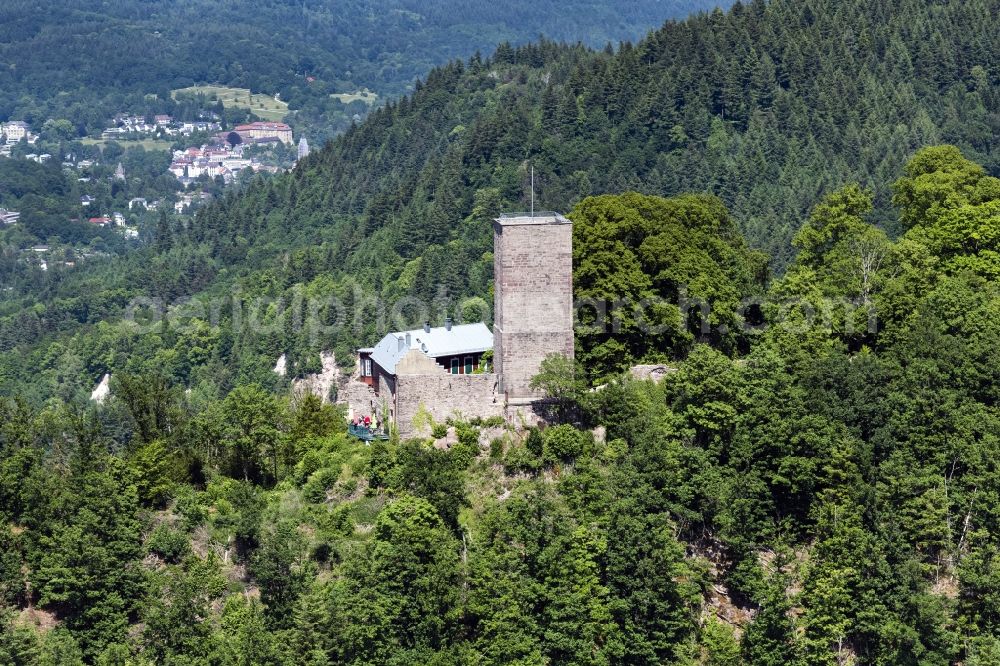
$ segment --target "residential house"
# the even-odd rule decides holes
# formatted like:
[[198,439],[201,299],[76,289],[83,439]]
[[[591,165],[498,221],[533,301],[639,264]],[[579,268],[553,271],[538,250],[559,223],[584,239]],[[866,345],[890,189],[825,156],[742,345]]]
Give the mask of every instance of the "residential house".
[[175,202],[174,207],[175,213],[180,214],[184,214],[186,210],[190,209],[190,208],[194,202],[194,196],[187,194],[181,196],[177,202]]
[[395,376],[399,362],[413,350],[436,362],[443,371],[452,374],[473,374],[479,367],[483,354],[493,348],[493,335],[484,323],[453,325],[452,319],[447,319],[443,327],[431,327],[428,322],[420,329],[386,334],[374,348],[359,350],[360,376],[379,393],[379,382],[392,381]]
[[442,420],[456,410],[470,417],[499,416],[502,412],[495,375],[483,373],[482,356],[493,348],[493,335],[484,323],[454,325],[448,318],[443,327],[431,327],[429,322],[419,329],[389,333],[373,347],[358,350],[358,382],[355,388],[347,387],[352,394],[348,401],[354,415],[381,415],[400,426],[402,434],[409,433],[416,413],[425,408],[435,419]]

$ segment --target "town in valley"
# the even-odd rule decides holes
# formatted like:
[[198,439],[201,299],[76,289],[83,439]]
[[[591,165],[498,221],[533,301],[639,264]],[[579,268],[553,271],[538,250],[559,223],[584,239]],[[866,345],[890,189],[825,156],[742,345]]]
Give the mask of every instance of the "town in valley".
[[[218,111],[203,111],[194,119],[179,120],[167,114],[116,114],[98,138],[77,139],[63,121],[47,121],[37,128],[20,119],[0,123],[0,162],[9,161],[11,169],[20,162],[20,172],[33,162],[32,173],[63,180],[61,206],[47,205],[48,225],[61,214],[64,226],[83,223],[98,234],[74,234],[82,240],[75,242],[53,237],[51,233],[39,238],[49,242],[26,244],[19,250],[22,260],[45,272],[53,267],[73,268],[79,259],[107,254],[107,243],[137,242],[154,227],[161,214],[187,218],[230,186],[260,174],[273,175],[287,171],[311,152],[306,136],[295,137],[290,125],[276,120],[253,120],[228,126]],[[38,216],[18,205],[20,198],[0,189],[0,230],[23,224],[37,224]]]

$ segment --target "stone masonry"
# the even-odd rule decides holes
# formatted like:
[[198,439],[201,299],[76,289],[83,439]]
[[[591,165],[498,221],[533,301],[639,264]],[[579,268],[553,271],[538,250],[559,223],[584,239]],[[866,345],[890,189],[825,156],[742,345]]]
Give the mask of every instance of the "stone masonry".
[[385,413],[403,438],[429,435],[415,427],[415,417],[424,410],[439,424],[453,415],[465,419],[503,416],[511,424],[531,425],[543,418],[543,397],[530,388],[531,379],[537,374],[544,358],[554,352],[572,358],[574,353],[572,267],[572,223],[563,216],[552,213],[504,216],[494,221],[495,299],[493,345],[495,374],[452,374],[419,349],[413,349],[397,361],[392,374],[378,373],[378,397],[370,388],[353,378],[349,389],[342,393],[356,415],[367,415],[374,409]]
[[352,419],[356,417],[374,417],[378,409],[378,399],[371,387],[353,378],[342,383],[339,388],[338,395],[338,402],[348,405],[348,417]]
[[463,419],[496,417],[504,415],[504,405],[497,391],[497,375],[490,374],[453,375],[442,370],[433,374],[417,375],[398,375],[396,385],[396,423],[402,438],[430,434],[414,429],[414,419],[422,408],[431,414],[435,422],[441,423],[453,416]]
[[572,262],[572,223],[563,216],[552,213],[505,216],[494,221],[494,277],[495,281],[494,348],[495,369],[500,378],[499,389],[509,406],[528,405],[542,396],[530,389],[530,381],[539,371],[542,360],[549,354],[556,353],[572,358],[574,353]]

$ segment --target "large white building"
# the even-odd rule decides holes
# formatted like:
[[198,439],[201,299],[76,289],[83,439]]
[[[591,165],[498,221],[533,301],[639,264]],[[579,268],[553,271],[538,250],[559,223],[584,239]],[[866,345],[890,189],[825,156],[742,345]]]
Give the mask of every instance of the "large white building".
[[292,129],[287,124],[279,122],[267,122],[259,121],[238,126],[233,130],[240,136],[243,141],[248,143],[254,140],[271,139],[276,139],[287,145],[291,145],[293,141]]
[[17,143],[23,139],[28,138],[30,132],[28,124],[22,121],[10,121],[2,125],[2,132],[6,139],[6,144],[13,144]]

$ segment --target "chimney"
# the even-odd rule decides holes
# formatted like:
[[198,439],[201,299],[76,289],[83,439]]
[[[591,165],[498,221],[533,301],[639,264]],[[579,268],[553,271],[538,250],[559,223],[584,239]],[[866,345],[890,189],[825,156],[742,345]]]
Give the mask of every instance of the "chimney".
[[425,321],[424,326],[424,332],[429,334],[430,330],[430,323],[429,321]]
[[398,341],[398,351],[402,351],[405,347],[406,342],[405,342],[404,338],[401,337],[397,339]]
[[445,327],[447,331],[451,331],[452,330],[452,326],[453,320],[449,317],[445,319]]
[[411,339],[411,335],[408,331],[405,336],[405,340],[406,348],[410,348],[412,345]]

